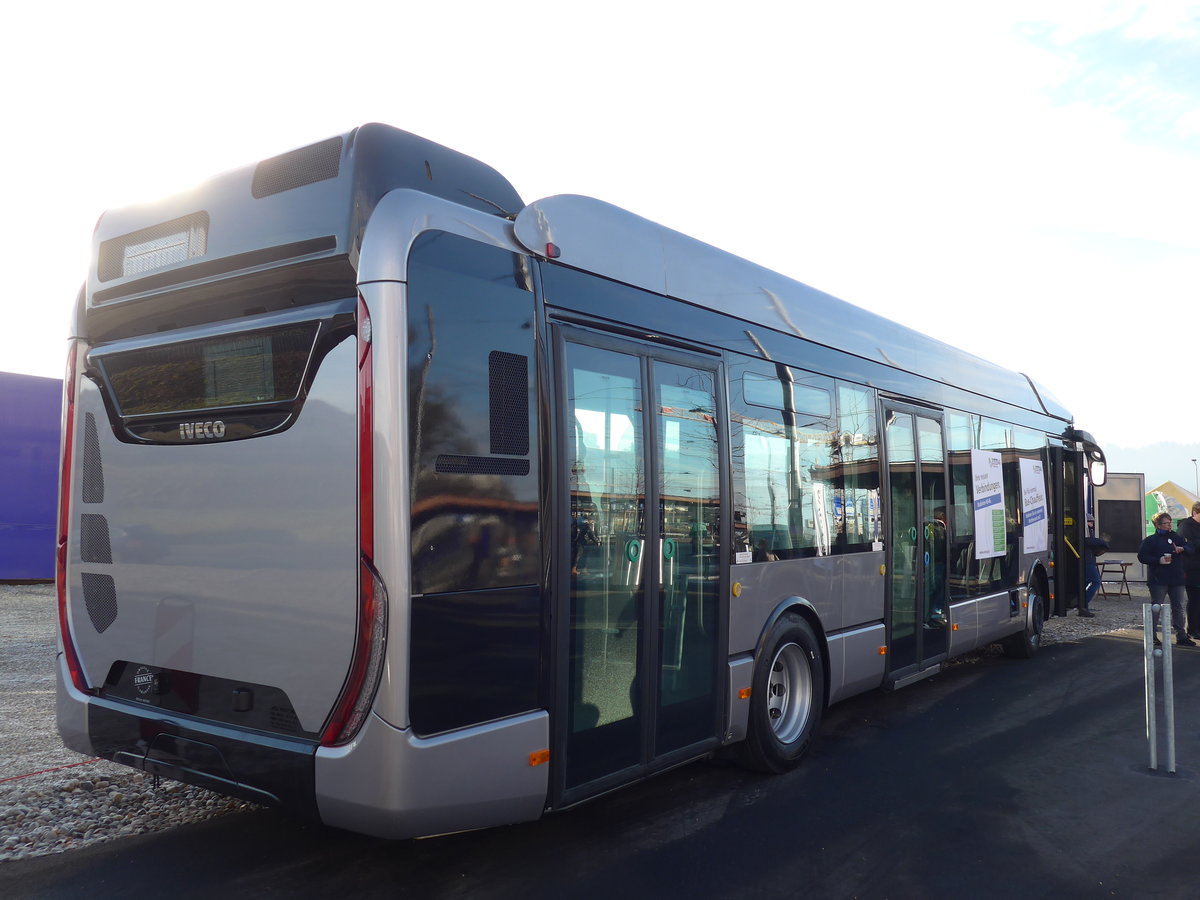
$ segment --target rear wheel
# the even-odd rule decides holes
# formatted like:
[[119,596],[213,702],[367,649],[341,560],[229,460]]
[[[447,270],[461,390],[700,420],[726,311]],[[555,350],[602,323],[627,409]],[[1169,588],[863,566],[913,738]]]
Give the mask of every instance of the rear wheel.
[[810,626],[797,614],[785,614],[773,627],[764,645],[765,649],[756,666],[752,687],[748,734],[741,753],[743,764],[758,771],[781,773],[796,766],[808,750],[821,717],[824,697],[824,672],[819,644]]

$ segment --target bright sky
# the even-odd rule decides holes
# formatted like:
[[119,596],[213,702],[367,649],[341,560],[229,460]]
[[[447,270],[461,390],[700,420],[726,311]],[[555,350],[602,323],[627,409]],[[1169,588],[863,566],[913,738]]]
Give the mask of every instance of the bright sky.
[[[404,128],[479,158],[506,175],[527,202],[555,193],[583,193],[615,203],[1031,376],[1051,389],[1102,444],[1132,447],[1175,441],[1200,445],[1193,354],[1200,339],[1200,1],[1009,0],[999,3],[792,0],[730,4],[612,0],[586,5],[567,2],[213,2],[202,4],[65,1],[10,9],[0,70],[6,90],[3,244],[10,286],[0,303],[0,370],[61,377],[70,304],[85,276],[91,231],[101,211],[186,188],[215,174],[376,120]],[[1199,445],[1163,476],[1191,485]]]

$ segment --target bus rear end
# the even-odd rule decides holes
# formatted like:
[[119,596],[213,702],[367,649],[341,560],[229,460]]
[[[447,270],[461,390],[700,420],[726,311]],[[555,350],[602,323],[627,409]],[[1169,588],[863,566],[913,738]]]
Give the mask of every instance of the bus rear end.
[[332,740],[354,702],[347,674],[357,667],[359,619],[371,624],[370,556],[359,540],[358,345],[354,296],[286,313],[271,313],[72,348],[73,392],[68,404],[59,553],[59,599],[65,658],[74,697],[86,697],[87,718],[59,717],[68,746],[151,772],[311,813],[311,800],[295,787],[310,782],[314,746]]
[[[67,362],[57,559],[60,632],[58,722],[66,746],[155,774],[327,821],[321,806],[356,780],[386,778],[394,766],[375,741],[361,769],[341,764],[333,784],[320,785],[319,754],[351,759],[385,670],[390,601],[374,557],[378,423],[373,398],[374,352],[370,309],[357,283],[358,254],[372,209],[392,189],[413,187],[488,212],[521,204],[510,186],[489,169],[427,141],[381,126],[364,128],[225,175],[163,203],[106,213],[97,225],[88,280],[77,302]],[[407,824],[362,828],[398,836],[421,829]],[[401,722],[387,726],[390,741],[406,740]],[[403,420],[403,410],[393,409],[387,426]]]

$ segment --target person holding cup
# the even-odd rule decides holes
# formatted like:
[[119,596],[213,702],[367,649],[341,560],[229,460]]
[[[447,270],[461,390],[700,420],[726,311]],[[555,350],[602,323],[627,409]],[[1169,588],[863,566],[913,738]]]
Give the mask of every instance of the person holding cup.
[[[1195,553],[1195,547],[1172,530],[1173,521],[1169,512],[1161,512],[1152,519],[1157,531],[1142,542],[1138,555],[1139,561],[1147,566],[1147,583],[1152,603],[1161,605],[1165,598],[1169,597],[1171,609],[1171,621],[1178,645],[1197,646],[1187,633],[1184,613],[1186,576],[1181,555]],[[1161,643],[1158,634],[1159,620],[1157,612],[1154,617],[1155,643]]]

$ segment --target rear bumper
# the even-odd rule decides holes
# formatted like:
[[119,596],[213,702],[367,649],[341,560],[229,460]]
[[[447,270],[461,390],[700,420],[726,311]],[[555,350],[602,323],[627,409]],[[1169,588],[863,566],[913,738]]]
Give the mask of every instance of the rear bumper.
[[550,765],[543,762],[549,743],[549,715],[544,711],[536,711],[427,738],[392,726],[372,713],[354,741],[342,747],[321,747],[314,742],[285,738],[188,718],[132,702],[83,695],[72,686],[59,653],[58,728],[66,747],[154,774],[321,821],[329,825],[384,838],[402,839],[537,820],[547,806]]
[[278,807],[303,818],[317,819],[314,779],[315,742],[251,732],[180,715],[128,701],[97,698],[80,693],[71,686],[60,653],[57,710],[59,731],[67,747],[143,771],[259,804]]

